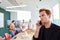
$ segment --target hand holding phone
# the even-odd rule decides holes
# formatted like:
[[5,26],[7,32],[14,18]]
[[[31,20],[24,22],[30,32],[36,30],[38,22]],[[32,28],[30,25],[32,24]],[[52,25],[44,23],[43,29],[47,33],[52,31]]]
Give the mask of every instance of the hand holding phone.
[[40,29],[42,26],[42,25],[41,21],[37,21],[36,25],[36,29],[34,35],[35,38],[38,38],[39,33]]
[[36,28],[39,29],[41,28],[42,24],[41,20],[40,22],[39,20],[36,24]]
[[40,20],[39,24],[42,25],[42,22]]

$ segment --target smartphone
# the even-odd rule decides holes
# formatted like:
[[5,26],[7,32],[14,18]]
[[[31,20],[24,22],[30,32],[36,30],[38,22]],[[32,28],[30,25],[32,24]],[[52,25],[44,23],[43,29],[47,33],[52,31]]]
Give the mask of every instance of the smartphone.
[[42,22],[40,20],[39,24],[42,25]]

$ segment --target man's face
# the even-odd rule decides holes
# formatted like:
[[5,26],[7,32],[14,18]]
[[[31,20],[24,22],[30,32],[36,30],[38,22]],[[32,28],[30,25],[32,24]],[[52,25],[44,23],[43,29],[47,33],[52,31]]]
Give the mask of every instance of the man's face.
[[42,23],[45,23],[49,21],[50,19],[49,15],[47,15],[45,11],[43,11],[39,13],[39,17],[40,17]]

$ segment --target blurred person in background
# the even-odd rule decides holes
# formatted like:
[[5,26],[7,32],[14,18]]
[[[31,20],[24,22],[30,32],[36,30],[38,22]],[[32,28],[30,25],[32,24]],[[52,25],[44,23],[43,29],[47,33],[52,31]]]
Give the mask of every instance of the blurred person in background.
[[12,37],[15,35],[15,24],[14,26],[15,20],[12,20],[12,21],[9,28],[10,29],[10,33]]
[[34,28],[34,24],[33,26],[32,22],[30,18],[28,25],[28,29],[33,29]]
[[22,31],[24,31],[26,27],[26,25],[24,19],[23,20],[21,26],[22,27]]

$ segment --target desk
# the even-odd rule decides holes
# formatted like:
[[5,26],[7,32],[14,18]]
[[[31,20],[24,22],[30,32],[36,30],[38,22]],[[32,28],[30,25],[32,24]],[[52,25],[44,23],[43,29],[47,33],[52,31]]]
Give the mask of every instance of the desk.
[[30,30],[26,31],[19,33],[15,36],[11,39],[13,40],[32,40],[32,39],[34,32],[33,30]]

